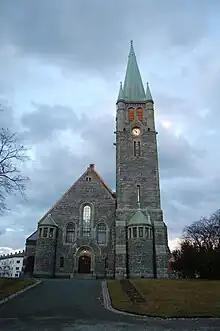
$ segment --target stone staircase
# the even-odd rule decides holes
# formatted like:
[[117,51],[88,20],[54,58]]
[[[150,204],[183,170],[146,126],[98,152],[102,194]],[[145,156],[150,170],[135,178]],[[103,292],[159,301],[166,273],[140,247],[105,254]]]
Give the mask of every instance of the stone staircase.
[[92,279],[96,279],[96,276],[91,273],[84,273],[86,274],[82,273],[75,273],[72,278],[73,279],[83,279],[87,280]]

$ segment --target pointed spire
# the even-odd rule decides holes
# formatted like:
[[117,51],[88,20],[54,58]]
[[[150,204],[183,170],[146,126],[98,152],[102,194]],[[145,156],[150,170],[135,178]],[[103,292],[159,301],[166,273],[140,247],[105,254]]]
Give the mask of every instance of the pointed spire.
[[146,97],[142,81],[135,54],[133,46],[133,41],[131,41],[129,54],[127,66],[125,79],[124,84],[124,97],[126,101],[145,101]]
[[149,101],[153,101],[153,100],[150,89],[149,84],[147,81],[146,95],[146,100]]
[[118,97],[118,102],[120,100],[124,100],[124,93],[122,85],[122,82],[120,82],[120,87]]

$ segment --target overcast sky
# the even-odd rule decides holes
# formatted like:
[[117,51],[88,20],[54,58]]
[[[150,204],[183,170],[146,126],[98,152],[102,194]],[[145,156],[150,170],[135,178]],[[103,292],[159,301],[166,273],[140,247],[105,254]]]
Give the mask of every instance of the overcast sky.
[[40,0],[36,1],[24,0],[16,1],[0,0],[0,101],[6,112],[1,113],[0,124],[20,133],[23,141],[30,150],[31,159],[24,167],[24,173],[30,177],[27,193],[27,202],[20,195],[7,200],[10,211],[0,217],[0,253],[6,252],[16,249],[23,249],[26,237],[36,229],[37,221],[84,171],[89,163],[95,163],[97,170],[111,188],[115,188],[115,166],[114,127],[115,105],[120,81],[124,79],[130,39],[133,39],[135,51],[144,83],[149,82],[154,100],[158,137],[162,203],[165,221],[168,227],[170,247],[182,233],[183,227],[214,211],[220,207],[220,153],[219,145],[220,97],[220,25],[219,20],[220,0],[166,0],[116,0],[106,1]]

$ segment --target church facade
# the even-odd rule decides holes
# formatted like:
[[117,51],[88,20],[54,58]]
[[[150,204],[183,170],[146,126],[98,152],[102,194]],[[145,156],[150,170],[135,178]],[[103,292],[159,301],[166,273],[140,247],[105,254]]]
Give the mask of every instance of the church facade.
[[148,84],[145,92],[132,43],[131,43],[124,85],[121,84],[116,107],[115,145],[116,149],[116,193],[112,191],[104,182],[96,170],[94,164],[90,164],[83,174],[42,218],[38,223],[37,230],[26,240],[26,260],[34,256],[34,268],[33,273],[35,277],[78,277],[86,275],[90,277],[115,277],[120,278],[131,277],[167,277],[170,254],[168,246],[167,228],[163,220],[163,213],[161,209],[158,163],[158,158],[153,99]]

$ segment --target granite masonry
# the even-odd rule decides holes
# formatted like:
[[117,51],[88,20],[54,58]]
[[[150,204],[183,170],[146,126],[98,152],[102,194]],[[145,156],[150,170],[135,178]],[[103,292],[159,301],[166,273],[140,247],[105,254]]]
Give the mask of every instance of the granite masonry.
[[33,273],[35,277],[115,277],[120,278],[131,277],[168,277],[168,261],[170,257],[170,252],[168,247],[167,230],[161,209],[159,179],[157,143],[155,126],[154,103],[148,84],[145,92],[137,63],[132,42],[131,44],[124,84],[120,88],[117,102],[116,127],[115,132],[116,140],[115,144],[116,148],[116,192],[112,192],[104,182],[96,170],[94,164],[90,164],[84,173],[68,190],[54,206],[39,220],[37,230],[26,240],[26,252],[25,259],[33,261]]

